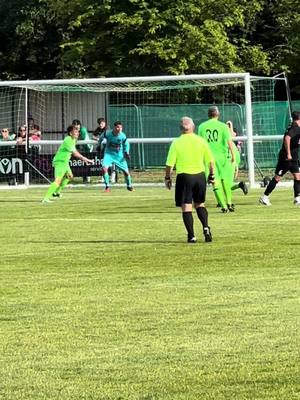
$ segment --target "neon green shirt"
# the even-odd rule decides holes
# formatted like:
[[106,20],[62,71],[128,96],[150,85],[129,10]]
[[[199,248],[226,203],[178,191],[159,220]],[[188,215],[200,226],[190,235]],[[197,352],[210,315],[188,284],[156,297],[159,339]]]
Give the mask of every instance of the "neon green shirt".
[[213,161],[213,157],[210,149],[208,145],[205,140],[193,133],[182,134],[173,141],[170,147],[167,158],[166,165],[172,167],[176,166],[177,174],[183,173],[190,174],[195,174],[200,173],[205,171],[207,164]]
[[67,136],[64,140],[63,142],[58,149],[53,159],[53,163],[63,163],[68,164],[72,154],[76,149],[75,144],[76,146],[76,139],[71,137],[72,136]]
[[213,118],[204,122],[199,126],[198,131],[198,135],[202,137],[207,141],[212,152],[216,159],[223,156],[227,156],[228,152],[228,143],[232,138],[228,126],[224,123],[214,118]]
[[[235,143],[233,141],[233,149],[235,161],[235,163],[238,167],[239,166],[241,158],[240,157],[240,153]],[[227,157],[230,161],[231,159],[231,154],[228,148],[228,153]]]

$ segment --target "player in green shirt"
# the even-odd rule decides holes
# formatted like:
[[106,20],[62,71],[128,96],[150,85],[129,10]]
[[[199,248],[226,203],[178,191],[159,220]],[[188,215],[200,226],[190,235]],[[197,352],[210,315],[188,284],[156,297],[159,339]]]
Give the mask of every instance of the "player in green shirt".
[[[81,121],[77,119],[74,119],[71,124],[78,128],[79,132],[78,140],[81,141],[89,141],[90,139],[87,128],[86,127],[82,125]],[[85,154],[89,153],[93,151],[93,144],[79,144],[81,145],[77,145],[77,150],[82,153]],[[83,183],[86,183],[90,182],[90,178],[87,174],[87,171],[84,171],[83,178]]]
[[57,151],[53,159],[52,164],[54,168],[55,172],[55,180],[50,186],[42,202],[45,203],[51,203],[50,197],[61,197],[60,191],[68,184],[69,180],[73,178],[73,175],[69,163],[71,156],[73,156],[80,159],[88,164],[93,164],[94,160],[89,159],[80,154],[76,149],[76,142],[78,138],[79,134],[79,129],[72,125],[67,128],[68,137],[67,135]]
[[[231,190],[232,182],[232,165],[235,161],[234,152],[231,134],[226,124],[218,120],[220,114],[218,109],[215,105],[208,109],[208,115],[209,119],[201,124],[198,129],[198,135],[204,138],[207,142],[214,156],[216,168],[215,169],[214,193],[217,201],[221,206],[222,212],[234,211],[232,204],[232,194]],[[229,150],[230,160],[227,157]]]
[[181,207],[183,221],[188,234],[188,243],[196,243],[196,239],[194,235],[192,208],[193,203],[200,221],[203,227],[203,233],[206,242],[212,242],[212,237],[210,229],[208,225],[208,213],[204,203],[206,194],[206,182],[205,172],[208,168],[210,173],[207,181],[212,182],[214,178],[214,163],[212,154],[209,147],[205,141],[194,133],[194,124],[192,119],[184,116],[181,120],[181,126],[182,134],[171,143],[166,162],[165,179],[165,185],[170,190],[172,186],[172,181],[171,177],[173,168],[176,166],[176,170],[175,203],[177,207]]
[[[231,190],[233,191],[237,189],[241,189],[245,195],[248,194],[248,188],[245,182],[243,181],[236,183],[235,180],[238,177],[239,167],[241,160],[240,151],[241,151],[239,142],[238,141],[236,145],[234,141],[233,142],[233,148],[235,161],[232,164],[232,183]],[[226,123],[233,139],[233,141],[236,136],[236,133],[234,129],[233,130],[233,125],[231,121],[227,121]],[[228,157],[229,161],[231,159],[231,155],[229,151],[228,152]]]

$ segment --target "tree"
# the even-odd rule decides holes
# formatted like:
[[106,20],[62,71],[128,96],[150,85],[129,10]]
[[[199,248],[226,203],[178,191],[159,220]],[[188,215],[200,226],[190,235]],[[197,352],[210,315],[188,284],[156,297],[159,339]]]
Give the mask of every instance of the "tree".
[[0,9],[1,15],[5,15],[0,26],[1,50],[2,55],[1,60],[1,79],[50,78],[52,78],[57,73],[57,69],[59,54],[58,42],[60,38],[57,29],[54,16],[49,10],[47,6],[47,1],[41,0],[37,2],[34,0],[11,0],[8,2],[0,2]]
[[105,76],[196,73],[241,71],[246,69],[254,72],[269,73],[268,55],[259,44],[252,45],[244,33],[255,19],[257,13],[262,6],[260,1],[245,2],[241,5],[239,0],[220,0],[216,2],[212,0],[182,1],[173,2],[169,0],[151,1],[124,0],[120,2],[107,0],[100,3],[90,0],[74,2],[66,8],[66,2],[51,1],[61,19],[61,24],[66,26],[66,38],[62,44],[65,74],[72,76]]
[[246,71],[259,75],[273,74],[287,70],[293,80],[293,86],[297,86],[299,60],[300,18],[291,0],[251,0],[184,0],[121,0],[32,0],[11,0],[6,3],[0,0],[0,13],[4,16],[0,30],[0,66],[2,79],[26,78],[85,77],[204,73]]
[[270,62],[270,73],[274,75],[284,71],[289,74],[290,82],[295,94],[300,93],[299,80],[298,74],[300,59],[300,51],[299,47],[300,37],[300,16],[299,12],[295,11],[295,4],[290,0],[281,0],[280,2],[273,0],[266,0],[260,13],[258,13],[250,40],[253,44],[256,43],[260,45],[268,55]]

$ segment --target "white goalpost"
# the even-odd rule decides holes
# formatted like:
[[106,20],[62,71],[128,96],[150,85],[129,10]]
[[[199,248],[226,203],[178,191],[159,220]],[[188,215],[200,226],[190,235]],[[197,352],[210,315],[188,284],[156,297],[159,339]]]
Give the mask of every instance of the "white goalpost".
[[[132,147],[132,168],[142,172],[163,167],[170,142],[179,134],[179,119],[185,115],[190,116],[197,126],[207,118],[207,110],[210,105],[217,105],[221,112],[221,121],[231,120],[237,132],[236,140],[241,141],[243,149],[242,168],[247,175],[251,187],[257,186],[262,168],[273,168],[283,132],[289,122],[289,99],[276,101],[276,92],[281,84],[281,93],[285,90],[286,76],[266,77],[256,77],[246,73],[233,73],[229,74],[217,74],[113,78],[17,81],[0,82],[0,128],[7,127],[11,132],[16,134],[19,126],[28,124],[28,119],[32,117],[42,133],[41,140],[34,142],[28,139],[20,147],[15,140],[8,142],[0,141],[0,183],[6,183],[9,176],[14,176],[18,182],[24,184],[47,183],[52,174],[51,159],[65,135],[67,127],[75,119],[79,119],[88,130],[92,139],[98,117],[105,117],[111,127],[116,120],[121,120]],[[99,173],[100,163],[98,155],[94,151],[96,166],[88,172],[95,176]],[[80,165],[76,171],[81,176]],[[96,151],[96,143],[89,141],[94,144],[93,150]]]

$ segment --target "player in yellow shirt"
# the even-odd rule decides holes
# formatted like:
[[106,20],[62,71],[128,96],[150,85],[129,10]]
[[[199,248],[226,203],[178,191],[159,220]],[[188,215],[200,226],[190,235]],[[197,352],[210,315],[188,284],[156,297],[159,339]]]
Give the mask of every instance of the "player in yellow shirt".
[[212,237],[210,228],[208,225],[208,213],[205,206],[206,188],[206,180],[205,171],[209,170],[208,182],[213,182],[214,178],[214,163],[212,154],[206,141],[195,134],[194,131],[195,126],[192,119],[184,116],[181,120],[181,135],[172,142],[167,156],[165,174],[165,185],[170,190],[172,186],[172,171],[176,165],[176,171],[175,202],[177,207],[181,207],[183,220],[188,236],[188,243],[196,243],[196,238],[194,234],[194,225],[192,211],[193,202],[200,221],[202,225],[205,242],[212,242]]

